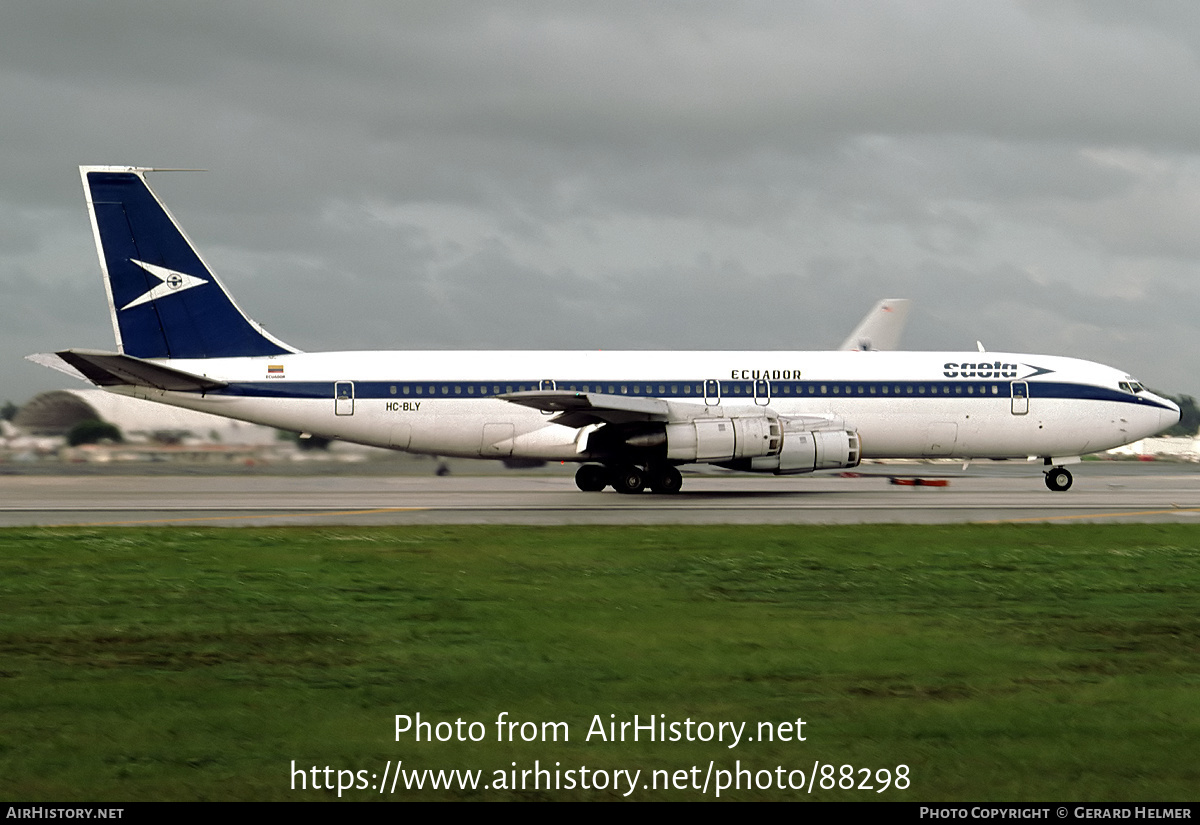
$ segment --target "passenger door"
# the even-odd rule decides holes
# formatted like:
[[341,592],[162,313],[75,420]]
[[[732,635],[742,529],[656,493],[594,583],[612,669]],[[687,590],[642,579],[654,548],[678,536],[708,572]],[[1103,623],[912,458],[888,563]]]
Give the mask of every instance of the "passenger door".
[[1024,381],[1011,382],[1011,413],[1014,415],[1024,415],[1028,413],[1029,409],[1029,394],[1028,383]]
[[335,399],[335,415],[344,416],[353,415],[354,411],[354,389],[353,382],[347,381],[340,381],[335,383],[334,393]]

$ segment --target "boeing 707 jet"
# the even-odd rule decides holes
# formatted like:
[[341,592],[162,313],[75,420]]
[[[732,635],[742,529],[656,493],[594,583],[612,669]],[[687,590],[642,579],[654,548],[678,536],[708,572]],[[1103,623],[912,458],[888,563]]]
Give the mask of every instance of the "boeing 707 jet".
[[865,459],[938,457],[1041,460],[1048,489],[1065,492],[1073,482],[1067,463],[1159,432],[1179,421],[1179,408],[1118,369],[1074,358],[1019,353],[878,351],[868,334],[853,334],[840,351],[490,351],[302,352],[271,335],[242,311],[147,183],[148,168],[84,166],[81,174],[116,341],[116,351],[70,349],[30,358],[84,378],[111,392],[295,431],[414,453],[490,459],[521,458],[577,462],[576,484],[584,491],[675,493],[682,488],[682,465],[710,464],[735,470],[782,475],[854,467]]

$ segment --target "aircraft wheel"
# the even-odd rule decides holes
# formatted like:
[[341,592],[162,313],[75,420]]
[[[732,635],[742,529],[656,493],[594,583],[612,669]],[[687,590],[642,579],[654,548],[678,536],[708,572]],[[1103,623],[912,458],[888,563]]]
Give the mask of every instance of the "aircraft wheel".
[[1072,485],[1073,479],[1071,473],[1063,467],[1056,467],[1046,473],[1045,478],[1046,486],[1052,491],[1067,491]]
[[663,494],[673,494],[679,492],[682,486],[683,480],[681,475],[677,468],[671,465],[664,465],[649,469],[648,484],[654,493]]
[[641,492],[645,485],[645,473],[641,468],[629,465],[614,470],[611,477],[610,482],[618,493],[633,494]]
[[608,471],[603,466],[596,464],[586,464],[579,467],[575,475],[575,481],[579,489],[585,492],[600,492],[608,485]]

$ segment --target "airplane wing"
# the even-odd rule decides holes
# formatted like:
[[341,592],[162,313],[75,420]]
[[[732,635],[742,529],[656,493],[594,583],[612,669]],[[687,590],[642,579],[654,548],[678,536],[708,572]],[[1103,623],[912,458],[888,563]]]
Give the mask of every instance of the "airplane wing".
[[51,354],[47,353],[28,356],[29,360],[87,380],[101,387],[114,386],[139,386],[162,390],[203,392],[227,386],[225,382],[218,381],[128,355],[94,350],[72,349]]
[[670,403],[656,398],[632,397],[597,393],[546,390],[502,394],[500,398],[509,402],[544,411],[558,413],[549,421],[578,429],[589,424],[610,423],[625,423],[637,421],[669,421],[672,417],[672,408],[683,407],[693,407],[702,413],[703,405]]
[[577,428],[576,450],[590,459],[625,467],[631,480],[597,483],[597,479],[585,473],[580,487],[599,490],[607,483],[640,488],[645,479],[643,470],[629,468],[640,462],[657,465],[661,489],[678,489],[681,479],[674,465],[696,463],[716,464],[727,468],[788,474],[858,466],[861,445],[856,432],[846,429],[843,423],[827,415],[781,416],[766,406],[722,407],[652,398],[553,390],[504,394],[500,399],[555,414],[548,422]]
[[578,429],[591,424],[642,422],[657,422],[672,423],[703,418],[719,418],[725,415],[747,412],[753,415],[778,417],[784,423],[785,429],[802,429],[815,430],[845,427],[845,422],[838,416],[815,414],[777,416],[769,407],[744,407],[732,408],[671,401],[650,397],[631,397],[608,394],[551,390],[510,393],[498,396],[504,400],[543,411],[558,413],[549,421]]
[[882,300],[875,304],[858,325],[841,345],[838,349],[846,351],[894,350],[898,345],[906,323],[911,303],[910,299],[893,298]]

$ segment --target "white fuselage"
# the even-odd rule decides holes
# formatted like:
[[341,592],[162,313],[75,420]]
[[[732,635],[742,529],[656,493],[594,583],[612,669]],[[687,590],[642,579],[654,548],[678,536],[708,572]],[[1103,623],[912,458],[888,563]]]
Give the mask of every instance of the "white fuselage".
[[437,455],[492,458],[521,457],[573,461],[590,461],[585,428],[552,423],[553,415],[495,397],[502,394],[545,389],[664,400],[710,408],[716,416],[735,410],[769,410],[780,416],[816,416],[859,433],[863,458],[925,457],[1010,458],[1075,456],[1112,448],[1155,433],[1178,420],[1178,408],[1154,394],[1120,387],[1129,377],[1116,369],[1074,358],[1006,353],[868,352],[441,351],[302,353],[265,357],[157,361],[176,369],[229,383],[228,388],[204,394],[121,387],[113,391],[223,416],[370,445]]

